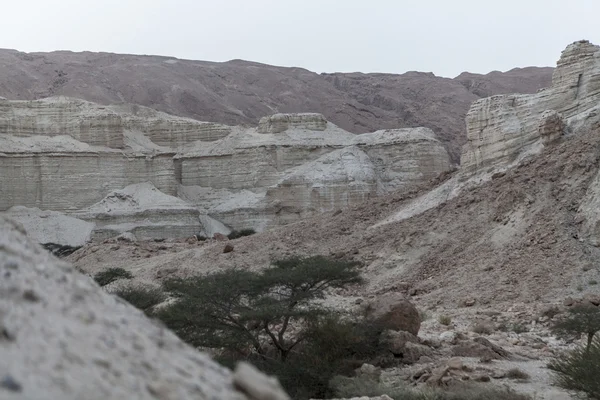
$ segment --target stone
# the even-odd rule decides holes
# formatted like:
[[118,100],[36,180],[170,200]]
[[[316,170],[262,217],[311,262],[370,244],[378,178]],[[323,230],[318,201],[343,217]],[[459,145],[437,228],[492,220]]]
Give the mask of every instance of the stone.
[[233,251],[234,251],[234,246],[232,244],[228,243],[229,244],[226,244],[223,250],[223,253],[229,253]]
[[431,386],[442,386],[442,379],[446,376],[449,371],[449,367],[445,366],[441,366],[433,370],[431,376],[427,381],[427,384]]
[[433,353],[432,349],[424,345],[418,343],[410,342],[406,342],[401,356],[403,362],[411,364],[416,363],[423,357],[432,357]]
[[[133,399],[185,399],[214,398],[236,400],[251,399],[246,395],[264,394],[268,399],[287,400],[287,396],[273,384],[273,380],[254,370],[250,373],[239,373],[235,380],[230,371],[211,360],[208,356],[185,344],[174,334],[161,325],[147,318],[144,313],[100,288],[92,279],[79,273],[70,265],[59,260],[28,238],[21,225],[0,215],[0,275],[10,272],[10,279],[0,279],[0,310],[10,310],[8,317],[11,331],[16,332],[16,340],[4,340],[0,334],[0,397],[8,396],[12,399],[74,399],[88,398]],[[32,288],[43,288],[43,301],[30,301],[20,294]],[[17,269],[7,268],[10,261],[20,265]],[[244,392],[237,391],[235,387],[243,388]],[[85,316],[102,316],[92,319]]]
[[446,364],[450,369],[458,370],[462,370],[464,368],[464,364],[460,358],[453,358],[449,360],[448,360]]
[[387,350],[391,352],[396,355],[402,355],[405,351],[405,347],[408,342],[417,343],[419,342],[418,338],[414,335],[408,332],[404,331],[400,331],[386,330],[380,335],[380,340]]
[[356,376],[363,377],[373,381],[378,382],[382,372],[381,368],[375,366],[370,364],[365,363],[363,364],[362,364],[360,368],[355,371],[356,372]]
[[443,331],[439,336],[439,340],[444,343],[455,344],[458,338],[458,336],[456,332],[452,331]]
[[226,235],[219,233],[215,233],[212,238],[218,241],[228,241],[229,239]]
[[283,389],[276,378],[272,377],[267,377],[250,364],[245,362],[239,362],[236,367],[233,376],[233,382],[234,386],[247,395],[249,399],[258,400],[290,400],[290,398]]
[[314,113],[305,113],[281,114],[282,113],[264,117],[260,119],[257,130],[258,133],[269,134],[275,134],[284,132],[291,128],[302,129],[310,131],[323,131],[326,129],[328,122],[322,114]]
[[547,110],[542,113],[538,127],[539,134],[543,144],[546,145],[551,143],[555,141],[560,138],[563,134],[565,129],[565,124],[561,114],[554,110]]
[[563,300],[563,305],[569,307],[573,306],[575,304],[575,300],[571,297],[568,297]]
[[417,336],[421,325],[421,318],[418,311],[415,306],[401,295],[394,293],[387,293],[376,298],[367,305],[366,310],[366,317],[375,324],[378,324],[385,329],[396,331],[404,331]]

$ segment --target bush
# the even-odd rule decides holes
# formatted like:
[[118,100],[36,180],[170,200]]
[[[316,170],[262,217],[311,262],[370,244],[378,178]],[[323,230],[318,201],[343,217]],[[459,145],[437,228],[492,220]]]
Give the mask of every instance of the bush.
[[587,341],[586,348],[589,349],[591,347],[594,336],[600,329],[600,308],[592,305],[579,305],[571,308],[568,314],[553,325],[552,329],[555,334],[560,337],[564,337],[572,335],[580,335],[585,334],[587,337]]
[[510,379],[521,380],[528,380],[530,379],[530,375],[523,371],[518,368],[513,368],[509,370],[508,370],[506,374],[506,377]]
[[132,305],[150,315],[152,308],[166,300],[166,294],[159,288],[151,286],[139,285],[128,285],[114,290],[112,293],[118,296],[128,302]]
[[295,257],[274,262],[272,267],[261,272],[233,269],[209,275],[167,280],[163,284],[176,300],[157,311],[155,315],[187,342],[196,347],[207,347],[216,350],[216,359],[227,366],[233,366],[237,360],[244,359],[251,362],[266,373],[276,375],[286,390],[296,399],[316,397],[327,398],[331,393],[328,386],[330,378],[341,371],[350,372],[371,357],[377,351],[379,331],[370,325],[354,324],[341,318],[315,300],[323,298],[327,290],[362,282],[357,263],[316,256],[304,258]]
[[442,325],[448,326],[451,324],[452,320],[450,316],[446,315],[440,315],[438,318],[438,322]]
[[494,329],[490,324],[484,323],[477,323],[472,327],[472,331],[479,334],[483,334],[487,335],[491,334],[494,330]]
[[[164,283],[165,289],[173,294],[177,300],[161,310],[157,315],[185,341],[197,347],[224,348],[243,354],[253,351],[266,358],[268,349],[274,347],[280,359],[285,360],[294,347],[304,340],[302,328],[329,311],[313,301],[324,297],[325,291],[331,288],[339,288],[362,282],[358,269],[358,263],[330,259],[320,256],[305,258],[294,257],[274,262],[273,267],[260,272],[233,269],[206,276],[170,279]],[[296,333],[292,334],[292,325]]]
[[94,280],[101,286],[105,286],[119,279],[132,279],[133,275],[129,272],[122,268],[109,268],[94,275]]
[[255,234],[257,232],[253,229],[243,229],[239,231],[235,230],[231,231],[227,236],[230,240],[236,239],[241,237],[248,236]]
[[596,339],[587,348],[581,347],[558,357],[548,364],[548,368],[554,371],[555,379],[555,383],[562,388],[569,390],[580,391],[586,394],[590,398],[600,398],[600,365],[600,340]]

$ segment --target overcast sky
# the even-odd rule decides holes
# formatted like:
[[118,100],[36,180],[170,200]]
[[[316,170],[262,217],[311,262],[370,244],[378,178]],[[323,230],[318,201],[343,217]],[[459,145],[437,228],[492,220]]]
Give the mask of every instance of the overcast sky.
[[433,72],[437,75],[453,77],[466,70],[480,73],[526,66],[553,66],[566,44],[584,38],[600,44],[600,0],[317,0],[21,0],[3,2],[0,24],[0,48],[10,48],[28,52],[60,50],[93,51],[174,56],[180,58],[217,61],[243,59],[284,66],[299,66],[318,72],[387,72],[400,73],[413,70]]

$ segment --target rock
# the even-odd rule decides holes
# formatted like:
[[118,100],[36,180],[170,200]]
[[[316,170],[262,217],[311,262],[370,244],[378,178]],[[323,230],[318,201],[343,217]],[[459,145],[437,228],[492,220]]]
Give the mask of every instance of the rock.
[[360,368],[356,370],[356,376],[363,377],[373,381],[378,382],[382,372],[381,368],[373,366],[373,365],[364,363]]
[[421,344],[410,342],[406,342],[402,353],[401,354],[402,361],[410,364],[418,362],[423,357],[429,357],[433,356],[433,351],[428,347]]
[[451,352],[452,356],[457,357],[468,357],[488,359],[500,359],[504,358],[501,355],[490,348],[480,343],[472,341],[464,341],[459,343],[451,348]]
[[249,399],[260,400],[289,400],[290,398],[283,389],[276,378],[272,377],[267,377],[250,364],[245,362],[239,362],[236,367],[233,376],[233,382],[234,386],[247,395]]
[[234,250],[234,246],[232,244],[228,243],[229,244],[226,244],[223,250],[223,253],[229,253],[233,251]]
[[442,386],[442,380],[447,374],[449,370],[450,369],[446,366],[442,366],[437,368],[432,371],[431,377],[427,380],[427,384],[431,386]]
[[456,332],[452,331],[443,331],[439,336],[439,340],[444,343],[453,344],[455,344],[458,338],[458,336]]
[[460,370],[464,369],[464,365],[462,361],[458,358],[452,358],[446,362],[446,366],[447,365],[449,369]]
[[470,298],[463,301],[463,305],[466,307],[471,307],[475,305],[476,301],[475,299],[471,298]]
[[284,132],[291,128],[300,129],[311,131],[324,131],[327,127],[328,122],[322,114],[314,113],[296,113],[294,114],[276,114],[264,117],[260,119],[257,131],[258,133],[269,134],[275,134]]
[[120,241],[125,242],[133,243],[137,242],[137,238],[133,233],[129,232],[125,232],[119,235],[118,235],[116,239]]
[[[230,371],[211,360],[208,356],[185,344],[171,332],[146,317],[144,313],[100,288],[92,279],[79,273],[70,265],[58,260],[28,238],[20,225],[0,216],[0,291],[0,310],[9,310],[8,316],[0,313],[0,323],[14,340],[2,339],[8,335],[0,334],[0,398],[8,395],[12,399],[73,399],[89,398],[122,399],[187,399],[210,398],[244,400],[246,396],[233,388],[234,379]],[[272,381],[255,371],[239,374],[235,381],[249,394],[259,393],[271,396],[262,398],[287,399],[284,393],[274,391]],[[43,294],[43,301],[30,301],[21,294],[32,289]]]
[[414,305],[400,295],[392,293],[388,293],[377,298],[373,301],[369,303],[366,309],[366,317],[383,328],[395,331],[403,331],[408,332],[416,336],[420,330],[421,319],[418,311]]
[[599,306],[600,304],[600,295],[591,293],[586,293],[583,298],[583,300],[595,306]]
[[400,331],[386,330],[380,335],[380,340],[387,350],[395,354],[401,355],[405,349],[406,343],[410,342],[415,343],[419,342],[418,338],[414,335],[408,332],[404,331]]
[[575,303],[574,299],[572,297],[568,297],[564,299],[563,304],[565,306],[570,307],[574,305]]
[[482,374],[473,375],[471,379],[477,382],[488,382],[491,380],[489,376],[490,375]]
[[218,241],[227,241],[229,240],[228,237],[220,233],[215,233],[212,238]]

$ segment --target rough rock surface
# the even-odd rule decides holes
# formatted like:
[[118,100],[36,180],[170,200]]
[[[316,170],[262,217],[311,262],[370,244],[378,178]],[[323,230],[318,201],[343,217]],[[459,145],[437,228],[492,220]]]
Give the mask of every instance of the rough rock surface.
[[[388,130],[358,135],[352,134],[326,121],[321,114],[279,114],[264,118],[258,128],[230,127],[171,116],[141,107],[123,105],[106,107],[83,101],[64,98],[54,98],[37,101],[0,101],[0,212],[15,205],[63,212],[96,224],[93,237],[99,239],[129,231],[141,238],[188,237],[204,230],[208,234],[246,228],[261,230],[268,226],[286,223],[315,213],[343,208],[394,190],[407,190],[451,169],[449,155],[430,129],[422,128]],[[156,204],[137,205],[147,194]],[[151,194],[160,191],[161,200]],[[134,200],[124,198],[136,195]]]
[[415,306],[401,295],[393,293],[389,293],[384,295],[379,296],[369,304],[366,310],[366,317],[383,328],[395,331],[405,331],[417,337],[421,323],[421,318],[418,311]]
[[461,166],[464,172],[478,172],[488,169],[497,169],[509,166],[528,152],[534,152],[550,140],[554,140],[561,135],[585,127],[594,129],[600,125],[600,47],[585,41],[579,41],[570,45],[564,50],[553,74],[552,86],[535,94],[529,95],[499,95],[476,101],[471,107],[466,117],[467,131],[467,141],[461,157]]
[[464,116],[472,102],[479,98],[502,93],[535,93],[538,89],[549,86],[552,68],[519,68],[503,73],[496,71],[486,75],[462,74],[454,79],[437,77],[430,73],[380,74],[339,73],[322,75],[300,68],[286,68],[238,60],[221,63],[184,60],[169,57],[83,52],[24,53],[12,50],[0,50],[0,95],[10,99],[31,100],[60,95],[75,97],[103,104],[128,103],[139,104],[176,115],[232,125],[256,125],[263,116],[278,113],[321,112],[330,121],[350,132],[361,133],[384,129],[424,126],[431,128],[449,148],[453,162],[458,161],[461,145],[465,142]]
[[[255,372],[236,375],[236,387],[229,371],[217,364],[208,357],[183,343],[172,333],[157,323],[146,318],[143,313],[104,291],[89,278],[77,273],[70,265],[60,262],[27,238],[22,227],[0,216],[0,333],[0,399],[214,399],[246,399],[245,395],[237,391],[235,387],[252,388],[254,393],[273,393],[273,382],[266,380],[260,382],[261,375]],[[283,400],[287,397],[280,392],[273,399]],[[263,388],[264,382],[270,382],[269,387]]]
[[203,227],[199,219],[199,211],[179,198],[167,195],[159,191],[150,183],[141,183],[128,186],[122,190],[117,190],[110,193],[100,202],[72,214],[78,218],[95,224],[92,240],[102,240],[128,232],[134,234],[136,238],[143,240],[170,237],[190,237],[201,232]]

